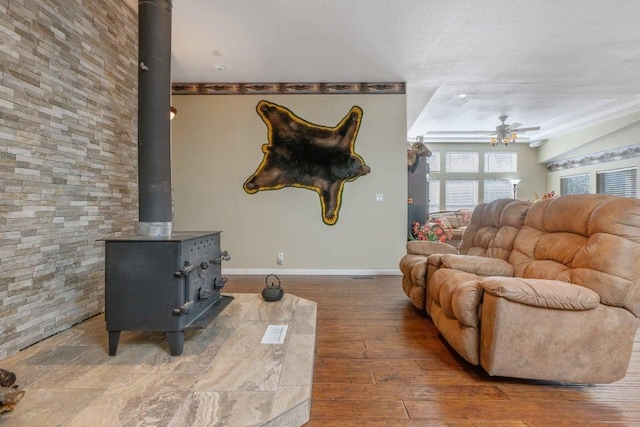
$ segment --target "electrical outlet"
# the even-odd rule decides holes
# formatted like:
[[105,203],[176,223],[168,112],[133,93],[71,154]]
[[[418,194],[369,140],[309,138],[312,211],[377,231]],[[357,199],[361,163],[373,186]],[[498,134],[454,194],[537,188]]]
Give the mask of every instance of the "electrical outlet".
[[282,265],[284,261],[284,253],[282,252],[278,252],[277,257],[277,263],[278,265]]

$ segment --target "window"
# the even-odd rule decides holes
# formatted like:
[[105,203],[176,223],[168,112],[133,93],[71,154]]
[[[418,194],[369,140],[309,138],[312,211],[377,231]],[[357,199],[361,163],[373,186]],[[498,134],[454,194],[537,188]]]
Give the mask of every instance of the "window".
[[468,209],[472,209],[478,204],[478,181],[474,179],[447,179],[445,183],[445,193],[446,210]]
[[477,173],[479,170],[478,163],[479,165],[479,156],[478,152],[446,152],[446,161],[445,170],[446,172],[469,173]]
[[560,195],[577,194],[586,194],[590,192],[589,187],[589,173],[579,174],[570,176],[560,177],[560,187],[561,185]]
[[440,172],[440,152],[438,151],[433,151],[431,156],[428,159],[429,168],[429,172],[438,173]]
[[429,188],[429,212],[435,212],[440,211],[440,179],[436,179],[430,178],[428,182]]
[[605,171],[597,172],[596,177],[596,183],[597,193],[604,194],[611,194],[626,197],[637,197],[637,171],[635,167],[633,168],[629,168]]
[[506,198],[513,198],[513,186],[509,180],[499,179],[485,179],[484,182],[484,202],[487,203],[493,201],[497,199]]
[[513,173],[517,172],[517,153],[513,152],[484,152],[484,171],[487,173]]

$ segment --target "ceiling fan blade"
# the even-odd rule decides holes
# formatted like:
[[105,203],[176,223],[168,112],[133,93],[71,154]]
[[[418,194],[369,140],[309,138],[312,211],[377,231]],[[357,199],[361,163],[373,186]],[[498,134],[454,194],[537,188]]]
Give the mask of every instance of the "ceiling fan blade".
[[512,131],[518,128],[523,124],[515,122],[511,124],[510,124],[507,129],[508,131]]
[[522,132],[538,130],[540,129],[540,126],[537,126],[535,127],[522,128],[514,129],[513,132]]
[[496,132],[494,132],[492,133],[480,136],[475,137],[474,139],[481,139],[493,137],[497,135]]

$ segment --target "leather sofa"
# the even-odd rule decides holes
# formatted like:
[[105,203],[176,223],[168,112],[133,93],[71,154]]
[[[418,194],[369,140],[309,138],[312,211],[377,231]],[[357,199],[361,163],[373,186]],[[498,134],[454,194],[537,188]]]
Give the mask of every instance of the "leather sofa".
[[[463,239],[458,248],[445,243],[422,241],[411,241],[407,243],[407,254],[400,260],[399,267],[403,275],[402,282],[403,289],[416,308],[429,311],[426,305],[426,289],[428,264],[427,259],[430,255],[439,254],[464,254],[485,256],[507,260],[511,252],[507,240],[512,242],[515,235],[511,235],[507,238],[508,230],[521,227],[524,218],[524,214],[531,204],[528,202],[511,199],[500,199],[490,203],[480,204],[474,210],[469,223],[465,228]],[[431,257],[432,264],[431,271],[436,265],[440,257]],[[506,246],[507,250],[502,250],[500,246]],[[495,238],[499,233],[499,239]]]
[[541,201],[522,208],[518,217],[507,203],[499,214],[500,220],[493,219],[496,229],[464,236],[459,253],[427,256],[425,309],[444,338],[468,362],[481,365],[490,375],[590,384],[614,382],[624,377],[630,360],[640,312],[640,199],[591,194],[566,196]]

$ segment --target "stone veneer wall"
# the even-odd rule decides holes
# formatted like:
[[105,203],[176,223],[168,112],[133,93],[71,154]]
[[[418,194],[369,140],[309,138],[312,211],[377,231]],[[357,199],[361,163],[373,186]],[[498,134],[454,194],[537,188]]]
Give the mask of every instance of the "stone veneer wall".
[[137,215],[137,15],[121,0],[3,0],[0,6],[0,358],[13,353],[102,311],[104,304],[104,244],[95,240],[106,236],[132,232]]

